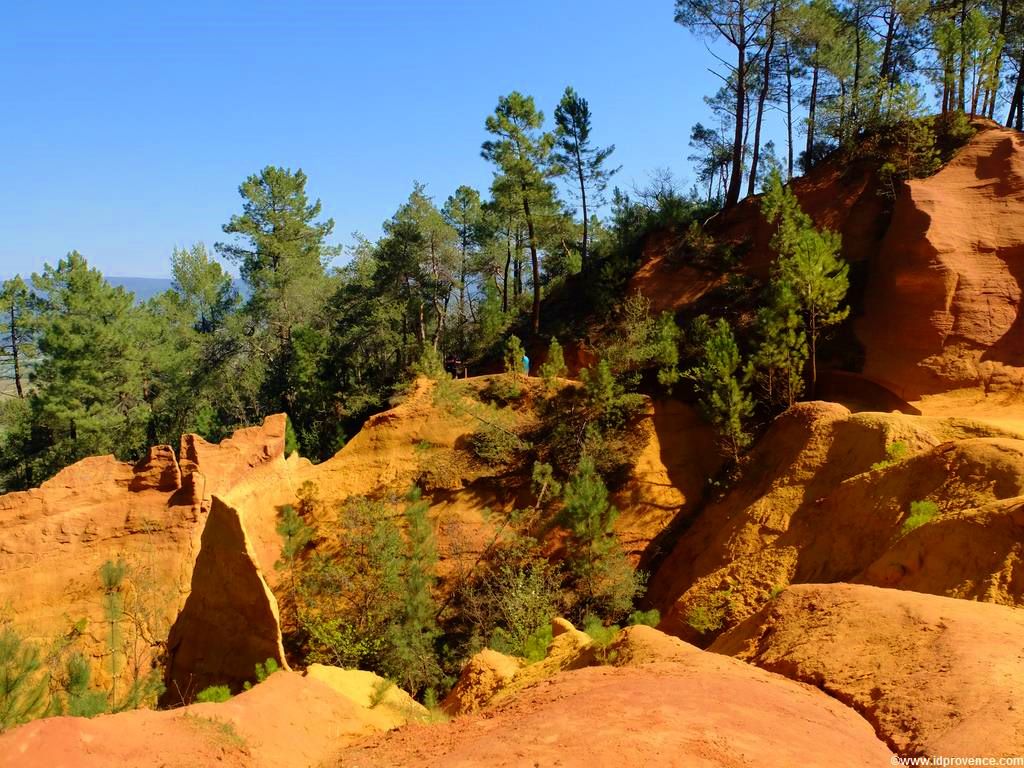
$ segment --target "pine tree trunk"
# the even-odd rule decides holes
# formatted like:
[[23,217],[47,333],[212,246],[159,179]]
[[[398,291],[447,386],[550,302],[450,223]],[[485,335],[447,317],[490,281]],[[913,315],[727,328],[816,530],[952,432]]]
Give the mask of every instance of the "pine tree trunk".
[[792,94],[792,68],[789,43],[787,42],[785,48],[786,76],[786,116],[787,134],[788,172],[787,179],[793,178],[794,164],[793,125]]
[[961,7],[960,51],[959,74],[957,98],[957,103],[959,111],[965,111],[966,105],[966,95],[965,91],[966,79],[967,44],[966,33],[967,0],[962,0]]
[[523,192],[523,207],[526,220],[531,258],[533,289],[533,295],[531,325],[531,329],[534,336],[539,334],[541,291],[539,268],[539,259],[534,226],[529,204],[529,198],[524,187]]
[[584,270],[587,266],[589,261],[588,240],[588,212],[583,158],[579,154],[579,145],[577,141],[576,148],[576,157],[578,180],[580,190],[583,221],[582,244],[582,258],[581,265]]
[[[726,208],[734,206],[739,200],[742,182],[742,173],[744,140],[744,118],[746,102],[746,50],[745,27],[741,21],[737,49],[735,124],[732,153],[732,168],[725,203]],[[741,4],[740,15],[744,14],[744,9]]]
[[862,57],[861,22],[861,10],[859,0],[855,5],[854,29],[855,57],[850,112],[850,118],[851,130],[855,136],[857,128],[859,92],[861,75]]
[[764,63],[762,69],[762,83],[758,99],[751,164],[748,187],[748,196],[755,193],[758,171],[760,140],[764,108],[769,90],[771,57],[775,38],[775,12],[773,7],[770,18],[767,45],[764,54]]
[[817,338],[816,317],[813,311],[810,315],[810,359],[811,365],[810,394],[813,399],[816,394],[817,366],[816,365],[816,342]]
[[[990,89],[989,98],[988,109],[986,113],[989,119],[994,119],[994,112],[996,99],[998,94],[1000,77],[1002,64],[1002,58],[1003,48],[1000,49],[994,63],[995,81],[993,85]],[[1008,19],[1008,0],[1002,0],[1000,13],[999,32],[1001,36],[1005,39],[1006,27]]]
[[806,173],[813,167],[814,159],[813,155],[814,151],[815,122],[816,118],[816,104],[819,75],[819,66],[817,60],[817,47],[814,54],[814,63],[809,101],[807,140],[805,155],[804,169]]
[[1024,77],[1024,53],[1023,53],[1020,61],[1013,94],[1010,101],[1010,107],[1006,123],[1007,127],[1013,127],[1016,115],[1018,104],[1020,100],[1024,83],[1022,83],[1022,77]]
[[896,0],[891,0],[889,6],[889,17],[887,23],[883,54],[879,72],[880,79],[888,86],[892,81],[891,73],[892,65],[892,51],[897,25],[898,16]]
[[15,306],[13,299],[10,310],[11,345],[12,351],[14,377],[17,396],[24,399],[24,393],[21,379],[20,364],[20,356],[19,347],[20,341],[18,337]]
[[507,235],[507,254],[504,269],[504,274],[502,288],[502,312],[507,313],[509,309],[509,274],[512,263],[512,245],[511,218]]

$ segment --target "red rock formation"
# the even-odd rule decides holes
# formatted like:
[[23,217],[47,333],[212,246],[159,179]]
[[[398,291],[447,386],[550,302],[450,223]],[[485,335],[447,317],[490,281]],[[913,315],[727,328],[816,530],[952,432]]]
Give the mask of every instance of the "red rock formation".
[[941,171],[929,178],[911,181],[900,191],[883,246],[870,263],[865,315],[858,325],[858,334],[868,350],[864,373],[908,400],[956,388],[982,386],[988,391],[1017,390],[1024,384],[1024,317],[1021,313],[1021,284],[1024,279],[1024,140],[1018,132],[979,121],[980,132]]
[[[47,643],[66,633],[80,618],[96,624],[104,620],[98,570],[105,561],[121,558],[128,564],[127,599],[146,605],[146,627],[125,627],[126,642],[133,643],[132,654],[144,656],[152,651],[146,637],[164,638],[187,597],[212,488],[229,493],[283,467],[284,416],[269,417],[264,426],[243,430],[220,445],[212,445],[195,436],[184,436],[185,457],[180,466],[170,446],[155,446],[135,467],[108,456],[87,458],[68,467],[36,489],[0,496],[0,607],[23,633]],[[105,653],[102,633],[87,628],[81,639],[85,651],[99,658]],[[95,665],[94,678],[101,683],[107,665]]]
[[719,638],[710,650],[752,662],[762,668],[820,688],[860,712],[892,748],[905,755],[979,756],[996,757],[1024,755],[1024,712],[1019,705],[1019,687],[1024,671],[1020,637],[1024,636],[1024,613],[1007,607],[873,587],[837,584],[793,586],[749,620]]
[[697,651],[680,661],[629,667],[594,667],[561,673],[546,682],[526,688],[495,708],[433,726],[410,725],[343,751],[340,765],[407,766],[413,765],[504,766],[552,765],[609,768],[660,766],[782,766],[888,765],[891,755],[865,720],[823,693],[724,657]]
[[201,537],[201,547],[193,569],[189,595],[170,632],[167,643],[166,692],[164,698],[167,703],[190,703],[197,693],[210,685],[226,684],[235,692],[240,691],[246,681],[254,682],[256,665],[272,658],[280,667],[287,668],[282,644],[277,603],[262,575],[238,512],[215,496]]
[[[858,580],[1014,605],[1024,604],[1024,579],[1015,574],[1024,542],[1024,528],[1014,527],[1013,500],[1024,496],[1024,442],[987,425],[964,420],[867,413],[853,414],[835,403],[801,403],[778,417],[751,455],[739,482],[722,498],[706,506],[654,572],[648,586],[648,600],[662,612],[662,629],[694,642],[707,641],[691,625],[696,611],[724,610],[724,626],[749,616],[768,600],[773,591],[792,583]],[[904,538],[901,527],[913,502],[927,499],[934,501],[939,516]],[[873,470],[885,457],[886,444],[904,443],[908,456]],[[978,530],[982,520],[992,524],[991,534]],[[1001,500],[1011,507],[987,506]]]
[[220,704],[198,704],[166,711],[137,710],[90,719],[61,717],[39,720],[0,735],[0,768],[109,768],[114,765],[129,768],[191,768],[216,765],[228,768],[305,768],[331,764],[339,749],[371,734],[397,726],[418,715],[418,704],[404,712],[397,707],[370,707],[324,681],[292,672],[278,672],[251,690]]
[[257,467],[283,460],[287,418],[283,413],[266,417],[262,426],[237,430],[232,436],[217,444],[213,444],[194,434],[183,435],[180,448],[180,461],[183,474],[197,473],[201,475],[203,497],[206,502],[215,494],[223,497],[244,481],[251,481],[252,470]]
[[[877,193],[877,181],[868,161],[858,161],[851,165],[841,160],[830,160],[820,164],[805,176],[793,180],[792,187],[802,206],[817,226],[839,232],[842,237],[842,255],[850,262],[866,261],[876,253],[885,233],[888,220],[883,199]],[[643,261],[630,282],[629,292],[638,291],[649,299],[653,311],[680,310],[697,302],[710,291],[725,284],[726,278],[721,268],[703,268],[695,264],[693,256],[680,241],[680,233],[665,232],[653,233],[645,243]],[[771,229],[760,212],[761,197],[755,196],[746,199],[730,210],[719,213],[706,223],[706,230],[717,242],[737,249],[742,255],[740,271],[767,280],[774,256],[769,246]]]

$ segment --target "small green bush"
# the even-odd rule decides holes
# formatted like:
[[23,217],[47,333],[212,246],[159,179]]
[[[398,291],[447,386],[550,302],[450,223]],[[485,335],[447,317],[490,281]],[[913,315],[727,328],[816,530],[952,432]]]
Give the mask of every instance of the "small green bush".
[[526,640],[523,645],[523,654],[525,659],[531,663],[537,662],[542,660],[546,657],[548,648],[553,640],[553,631],[549,622],[538,629],[531,635]]
[[425,377],[436,381],[447,377],[447,373],[444,368],[444,364],[440,354],[432,345],[426,345],[417,361],[412,364],[411,370],[414,375]]
[[382,677],[374,684],[369,701],[371,709],[378,707],[384,702],[389,692],[395,685],[393,681],[387,678]]
[[711,594],[704,603],[693,607],[687,615],[687,623],[693,629],[702,634],[718,631],[724,627],[729,612],[731,608],[731,589],[717,591]]
[[511,335],[506,343],[504,353],[504,360],[505,372],[509,374],[520,375],[528,375],[528,371],[524,371],[523,359],[526,354],[521,341],[517,336]]
[[886,459],[872,464],[871,469],[873,471],[884,469],[894,465],[906,457],[909,449],[906,443],[901,441],[896,441],[886,446]]
[[227,701],[231,698],[231,693],[228,685],[214,685],[206,688],[199,692],[196,697],[196,702],[201,703],[219,703]]
[[564,358],[563,349],[555,337],[551,337],[546,362],[541,365],[539,371],[545,383],[550,389],[554,384],[554,380],[558,378],[564,378],[567,374],[567,368]]
[[507,405],[521,399],[523,395],[523,389],[521,385],[521,379],[518,375],[510,373],[493,377],[481,394],[482,399],[486,402]]
[[286,417],[285,451],[286,458],[297,452],[299,448],[298,439],[291,420],[290,417]]
[[0,733],[16,726],[45,715],[50,707],[49,676],[46,671],[38,648],[25,640],[11,628],[0,626]]
[[518,457],[523,448],[523,443],[517,436],[494,425],[484,424],[470,436],[470,447],[474,456],[490,466],[503,466],[513,463]]
[[613,640],[620,630],[620,626],[613,624],[606,627],[599,617],[591,615],[586,617],[584,621],[583,631],[590,636],[596,646],[603,648],[609,644]]
[[[268,658],[262,663],[256,663],[254,673],[256,680],[256,684],[262,683],[269,677],[280,669],[279,665],[274,658]],[[243,686],[246,691],[252,688],[253,683],[247,682]]]
[[553,639],[553,633],[550,623],[546,623],[521,641],[514,639],[512,633],[501,627],[496,628],[488,644],[489,648],[508,655],[520,656],[530,663],[535,663],[543,660],[547,655],[547,651]]
[[939,510],[938,505],[929,499],[911,502],[910,513],[904,521],[901,531],[901,535],[904,536],[919,527],[930,521],[938,514]]
[[642,625],[656,628],[660,622],[661,618],[660,613],[657,609],[653,609],[646,611],[638,610],[633,612],[628,618],[627,624],[631,626]]

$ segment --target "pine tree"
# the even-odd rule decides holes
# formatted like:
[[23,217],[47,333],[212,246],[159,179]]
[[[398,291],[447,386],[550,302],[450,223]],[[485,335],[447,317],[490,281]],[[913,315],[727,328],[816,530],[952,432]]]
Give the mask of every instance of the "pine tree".
[[562,488],[563,505],[557,520],[570,531],[572,545],[568,554],[569,566],[573,579],[572,587],[577,603],[577,618],[581,620],[590,615],[615,621],[627,613],[642,586],[642,578],[634,572],[612,531],[619,511],[609,502],[607,489],[592,459],[586,455],[581,458],[576,470]]
[[17,397],[24,398],[26,393],[25,382],[27,378],[26,364],[35,356],[36,317],[34,303],[28,287],[19,275],[0,284],[0,361],[4,366],[3,379],[13,382]]
[[43,471],[49,473],[88,455],[114,453],[125,458],[137,457],[145,446],[146,411],[143,401],[139,355],[130,330],[135,311],[131,294],[111,285],[76,252],[71,252],[54,267],[47,265],[42,274],[32,275],[33,287],[41,302],[39,321],[39,359],[32,376],[34,387],[31,397],[34,424],[49,435]]
[[767,401],[792,406],[802,393],[804,386],[804,369],[808,356],[807,340],[797,302],[789,285],[785,283],[776,283],[771,288],[769,303],[757,312],[757,325],[759,343],[752,362],[763,384]]
[[528,375],[528,371],[524,371],[524,366],[523,359],[525,356],[525,351],[519,338],[515,335],[511,335],[506,342],[504,354],[504,364],[505,372],[512,375],[517,378],[524,375]]
[[196,330],[202,333],[211,333],[222,327],[226,318],[235,308],[239,301],[239,296],[228,273],[208,253],[203,243],[197,243],[188,249],[174,249],[171,259],[172,265],[173,288],[194,312]]
[[500,98],[494,113],[486,118],[486,130],[496,138],[483,142],[481,156],[497,165],[494,186],[495,195],[516,199],[521,208],[527,231],[527,243],[530,249],[533,293],[531,328],[534,334],[539,333],[540,319],[541,285],[537,215],[545,210],[554,208],[555,194],[550,178],[554,170],[550,162],[555,140],[554,134],[543,131],[544,114],[536,108],[533,98],[515,91]]
[[392,629],[392,674],[404,682],[406,690],[414,694],[425,693],[440,682],[440,669],[435,644],[440,634],[436,621],[437,607],[433,594],[436,578],[437,553],[433,529],[429,516],[429,503],[422,498],[417,488],[410,494],[405,511],[407,547],[403,571],[404,591],[399,619]]
[[103,589],[103,602],[104,616],[108,626],[107,649],[110,659],[111,686],[110,695],[110,704],[113,709],[118,699],[117,685],[121,670],[121,658],[123,654],[123,641],[120,624],[124,617],[124,605],[123,584],[127,569],[126,563],[120,558],[115,561],[106,561],[100,569],[100,579]]
[[216,243],[216,250],[229,260],[239,264],[241,275],[252,290],[245,309],[254,327],[245,337],[253,357],[260,359],[268,374],[262,383],[261,404],[265,410],[284,410],[290,413],[297,400],[292,379],[293,352],[292,334],[301,325],[318,325],[330,287],[325,268],[337,250],[325,242],[335,226],[333,220],[319,221],[321,201],[310,202],[305,189],[307,178],[303,172],[269,166],[246,179],[238,190],[243,200],[243,213],[233,216],[223,227],[224,233],[235,236],[234,243]]
[[731,207],[737,203],[741,192],[746,135],[747,91],[751,58],[755,58],[763,45],[758,36],[771,14],[773,6],[762,0],[675,0],[675,21],[696,33],[722,40],[734,49],[737,62],[731,66],[725,79],[731,92],[733,131],[731,146],[731,170],[725,196],[725,207]]
[[720,318],[708,328],[698,364],[684,374],[695,383],[703,412],[716,429],[724,449],[734,462],[738,462],[741,450],[749,444],[751,438],[743,423],[753,414],[753,401],[746,389],[741,357],[731,328],[726,320]]
[[797,302],[810,346],[810,392],[814,395],[817,378],[817,342],[822,332],[845,319],[850,311],[843,303],[848,287],[848,265],[839,254],[841,244],[839,235],[828,230],[817,230],[809,216],[802,210],[792,190],[783,186],[780,175],[775,171],[770,176],[766,193],[762,203],[762,210],[767,219],[777,227],[771,242],[779,256],[774,269],[773,281],[785,285]]
[[37,648],[23,640],[15,630],[6,626],[0,628],[0,733],[46,714],[50,706],[49,685],[49,676],[45,671]]
[[475,269],[475,262],[486,234],[483,209],[479,192],[470,187],[463,185],[456,189],[455,193],[446,200],[442,212],[447,223],[456,233],[459,251],[457,288],[458,293],[455,335],[459,361],[464,362],[468,356],[468,327],[474,314],[472,304],[469,281]]
[[310,203],[305,190],[307,178],[303,172],[269,166],[249,177],[239,188],[243,203],[243,213],[232,217],[223,227],[224,233],[237,236],[235,243],[216,243],[218,252],[239,265],[242,276],[252,290],[247,310],[259,321],[266,324],[273,335],[284,344],[289,340],[292,328],[305,321],[316,311],[321,295],[326,266],[334,251],[325,243],[334,226],[333,218],[317,222],[322,207],[319,200]]
[[[551,158],[575,179],[582,210],[582,267],[587,268],[589,264],[589,212],[592,208],[600,206],[603,194],[610,179],[620,168],[605,168],[606,162],[615,149],[614,145],[602,148],[591,146],[591,117],[588,102],[571,87],[567,87],[554,113],[556,128],[556,149]],[[588,203],[588,189],[590,194]]]
[[546,360],[540,367],[539,372],[545,383],[549,386],[553,385],[555,379],[560,378],[564,378],[567,374],[567,369],[562,348],[556,337],[551,337]]

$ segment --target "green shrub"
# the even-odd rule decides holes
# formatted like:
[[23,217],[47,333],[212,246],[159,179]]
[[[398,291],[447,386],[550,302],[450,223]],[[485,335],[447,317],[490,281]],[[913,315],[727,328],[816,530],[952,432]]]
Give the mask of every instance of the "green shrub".
[[896,441],[886,446],[886,459],[872,464],[871,469],[873,471],[884,469],[894,465],[906,457],[909,450],[907,444],[901,441]]
[[901,535],[904,536],[919,527],[930,521],[938,514],[939,510],[938,505],[929,499],[911,502],[910,513],[904,521],[901,530]]
[[493,377],[481,393],[481,395],[485,402],[507,405],[521,399],[523,395],[523,390],[520,377],[512,372],[507,374]]
[[653,627],[657,627],[661,619],[660,613],[657,608],[646,611],[638,610],[633,612],[628,618],[627,624],[631,626],[635,626],[639,625]]
[[43,667],[38,648],[25,641],[13,629],[0,627],[0,732],[47,714],[50,704],[49,687],[49,676]]
[[493,424],[484,424],[471,435],[469,445],[474,456],[485,463],[492,466],[504,466],[514,463],[518,458],[524,446],[523,441],[514,434]]
[[585,618],[583,626],[583,631],[590,636],[595,645],[601,649],[611,643],[620,630],[619,626],[615,624],[607,626],[597,617],[592,615]]
[[388,693],[395,685],[392,680],[382,677],[374,684],[369,701],[371,709],[378,707],[385,701]]
[[[262,683],[269,677],[280,669],[279,665],[274,658],[268,658],[262,663],[256,663],[254,671],[256,684]],[[245,690],[250,690],[254,684],[247,681],[243,686]]]
[[546,657],[548,648],[553,640],[553,631],[550,623],[546,623],[529,636],[523,645],[523,656],[528,662],[532,663],[540,661]]
[[102,691],[90,690],[91,670],[91,663],[82,653],[76,652],[69,657],[66,667],[66,679],[63,686],[66,698],[66,710],[68,715],[82,717],[92,717],[109,712],[109,702],[106,694]]
[[285,451],[286,458],[297,452],[299,448],[298,439],[291,420],[290,417],[286,417]]
[[518,376],[523,375],[528,375],[529,371],[524,371],[523,360],[525,353],[521,340],[516,335],[511,335],[506,343],[504,353],[504,365],[506,373]]
[[731,588],[714,592],[703,603],[693,607],[687,615],[687,622],[690,627],[701,634],[705,634],[717,631],[724,627],[726,620],[731,609]]
[[539,372],[545,383],[549,388],[553,386],[555,378],[564,378],[567,374],[567,367],[565,363],[563,351],[561,346],[555,337],[551,337],[546,362],[540,366]]
[[230,688],[226,685],[214,685],[201,690],[196,697],[196,702],[201,703],[221,703],[230,699],[231,695]]
[[491,649],[507,655],[523,657],[528,663],[535,663],[543,660],[547,655],[547,651],[553,639],[553,633],[549,620],[521,640],[515,639],[511,633],[502,626],[495,629],[488,644]]
[[425,377],[436,381],[447,377],[442,358],[439,352],[431,345],[426,345],[417,361],[412,364],[411,370],[414,375]]

